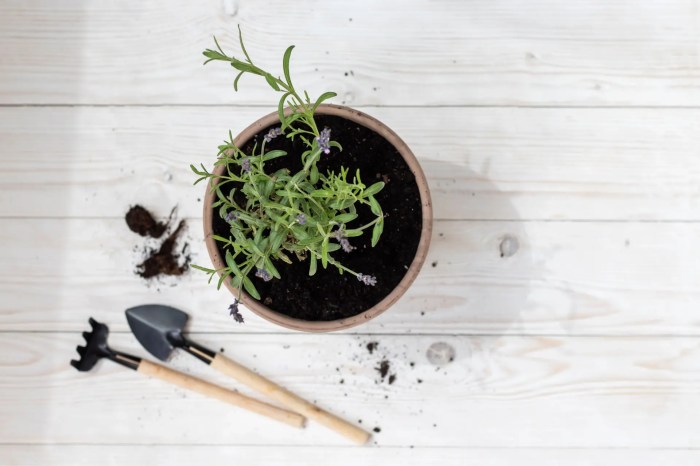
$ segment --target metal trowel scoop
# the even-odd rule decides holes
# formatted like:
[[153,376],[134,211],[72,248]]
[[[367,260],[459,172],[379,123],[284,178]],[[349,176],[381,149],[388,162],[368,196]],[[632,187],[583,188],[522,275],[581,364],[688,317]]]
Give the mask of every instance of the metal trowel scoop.
[[323,410],[236,362],[189,340],[182,334],[189,315],[178,309],[164,305],[151,304],[134,307],[126,311],[127,320],[132,331],[144,348],[160,360],[167,360],[174,348],[181,348],[221,372],[285,405],[289,408],[332,429],[359,444],[366,443],[371,434]]

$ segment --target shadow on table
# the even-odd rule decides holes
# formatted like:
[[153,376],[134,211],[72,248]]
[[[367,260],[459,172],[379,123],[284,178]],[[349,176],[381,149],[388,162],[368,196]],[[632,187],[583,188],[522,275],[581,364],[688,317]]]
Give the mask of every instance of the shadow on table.
[[[80,102],[83,80],[82,60],[85,55],[84,18],[80,7],[68,8],[47,3],[1,22],[9,35],[24,43],[23,47],[5,50],[5,76],[10,87],[2,94],[11,99],[21,99],[20,105],[5,106],[1,111],[3,147],[0,151],[5,168],[0,184],[4,197],[1,227],[5,253],[0,264],[2,303],[0,307],[1,330],[5,333],[5,359],[0,362],[0,371],[8,383],[4,388],[5,406],[0,413],[5,425],[3,440],[10,444],[36,445],[77,442],[82,436],[72,416],[84,406],[85,384],[91,383],[69,365],[69,360],[79,357],[74,347],[84,343],[79,330],[66,335],[61,314],[71,294],[83,291],[69,286],[71,270],[77,270],[70,246],[76,223],[68,217],[79,217],[82,213],[73,211],[75,199],[74,182],[82,175],[75,170],[85,161],[76,159],[80,144],[75,134],[80,130],[80,108],[67,106]],[[51,37],[42,53],[26,55],[33,38]],[[51,464],[53,459],[49,450],[42,450],[32,457],[36,464]],[[88,324],[87,320],[74,322],[71,327],[79,329]]]
[[497,337],[506,334],[517,334],[522,326],[532,282],[537,279],[539,272],[534,262],[526,230],[527,222],[522,222],[507,193],[500,191],[494,183],[471,170],[466,166],[426,159],[422,164],[429,181],[435,218],[430,249],[426,262],[417,280],[402,299],[384,315],[367,325],[364,331],[387,333],[483,335]]

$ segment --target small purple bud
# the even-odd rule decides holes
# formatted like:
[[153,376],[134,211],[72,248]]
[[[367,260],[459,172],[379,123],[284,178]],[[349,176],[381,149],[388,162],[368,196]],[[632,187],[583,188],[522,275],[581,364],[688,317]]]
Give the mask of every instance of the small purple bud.
[[276,128],[273,128],[269,130],[267,134],[264,137],[264,142],[268,143],[273,139],[282,134],[281,126]]
[[334,237],[338,240],[343,251],[350,253],[354,248],[349,242],[347,238],[344,233],[344,225],[341,225],[340,229],[336,230],[332,235]]
[[306,223],[306,218],[305,214],[301,213],[302,214],[297,215],[296,219],[299,224],[301,225],[305,225]]
[[251,163],[250,158],[247,157],[243,159],[241,163],[241,168],[242,172],[247,173],[251,171]]
[[316,138],[319,148],[323,153],[328,154],[330,153],[330,135],[331,131],[329,127],[325,127],[320,133],[319,137]]
[[339,240],[341,247],[344,251],[349,253],[350,252],[354,249],[356,249],[352,246],[351,246],[347,238],[343,237],[339,239]]
[[361,273],[357,275],[357,279],[366,285],[372,286],[376,286],[377,281],[376,277],[369,275],[361,274]]
[[244,319],[242,315],[240,314],[238,306],[240,300],[236,299],[235,299],[234,303],[229,306],[229,310],[230,314],[236,322],[240,323],[244,323]]
[[238,219],[238,213],[233,211],[231,211],[227,213],[225,219],[228,223],[232,223],[234,221]]
[[272,277],[269,272],[263,269],[258,268],[256,272],[255,276],[261,278],[262,280],[266,282],[271,280],[273,278]]

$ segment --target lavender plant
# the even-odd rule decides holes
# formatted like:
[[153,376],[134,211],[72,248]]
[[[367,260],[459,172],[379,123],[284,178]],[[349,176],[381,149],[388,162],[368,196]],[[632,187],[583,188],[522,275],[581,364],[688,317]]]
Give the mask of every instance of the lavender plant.
[[[218,147],[216,166],[224,165],[224,174],[218,175],[209,172],[204,165],[190,167],[199,178],[194,182],[208,181],[217,196],[213,205],[219,216],[230,225],[230,237],[214,235],[214,239],[224,246],[226,267],[221,270],[192,265],[210,275],[209,282],[219,272],[218,289],[226,279],[240,292],[229,309],[236,320],[243,321],[237,309],[243,288],[255,299],[260,299],[260,294],[249,277],[251,273],[265,281],[282,278],[275,265],[279,261],[291,263],[291,256],[309,263],[309,275],[316,274],[319,261],[324,269],[331,265],[341,273],[350,273],[365,285],[375,286],[376,277],[351,270],[333,257],[332,253],[341,250],[350,253],[353,249],[351,238],[361,236],[367,229],[372,228],[371,245],[375,246],[382,235],[384,215],[375,195],[383,189],[384,183],[380,181],[368,186],[362,182],[359,169],[350,178],[349,169],[343,167],[337,172],[320,173],[317,164],[321,157],[341,156],[342,147],[332,137],[330,128],[319,129],[314,116],[319,104],[337,95],[332,92],[325,92],[313,102],[306,91],[300,93],[293,85],[290,73],[290,58],[294,46],[288,47],[283,56],[283,77],[277,77],[254,64],[245,48],[239,26],[239,41],[244,58],[240,60],[225,53],[215,38],[216,50],[208,49],[202,53],[208,58],[205,62],[220,61],[229,63],[238,73],[233,83],[236,92],[242,75],[249,74],[262,77],[273,90],[281,94],[278,104],[280,126],[270,129],[248,154],[235,145],[230,131],[228,140]],[[266,161],[289,155],[280,150],[268,150],[267,145],[277,137],[299,138],[306,149],[300,155],[303,168],[295,174],[284,168],[271,173],[266,168]],[[373,220],[363,225],[349,226],[358,216],[358,209],[369,209],[374,216]]]

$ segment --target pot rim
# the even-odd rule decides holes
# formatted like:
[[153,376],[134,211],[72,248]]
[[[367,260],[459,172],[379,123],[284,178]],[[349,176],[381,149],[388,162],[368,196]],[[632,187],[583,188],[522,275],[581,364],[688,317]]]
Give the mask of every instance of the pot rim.
[[[361,324],[380,315],[395,303],[406,291],[416,278],[426,258],[432,233],[432,205],[427,181],[418,161],[406,143],[392,130],[380,121],[364,113],[349,107],[330,104],[322,104],[316,110],[316,114],[339,116],[371,129],[382,136],[394,146],[408,165],[414,176],[419,189],[422,212],[422,223],[421,234],[415,256],[403,278],[387,296],[370,308],[354,316],[330,321],[309,321],[290,317],[273,310],[253,298],[243,290],[242,295],[242,304],[259,316],[271,322],[286,328],[309,332],[327,332],[350,328]],[[213,210],[214,194],[208,183],[203,205],[203,221],[205,242],[209,256],[216,270],[223,268],[226,264],[219,252],[213,237]],[[242,131],[234,140],[235,146],[240,147],[262,130],[280,120],[276,111],[261,118]],[[229,281],[224,281],[224,285],[234,296],[238,294],[238,289],[232,286]],[[226,166],[221,165],[216,167],[213,174],[221,175]]]

